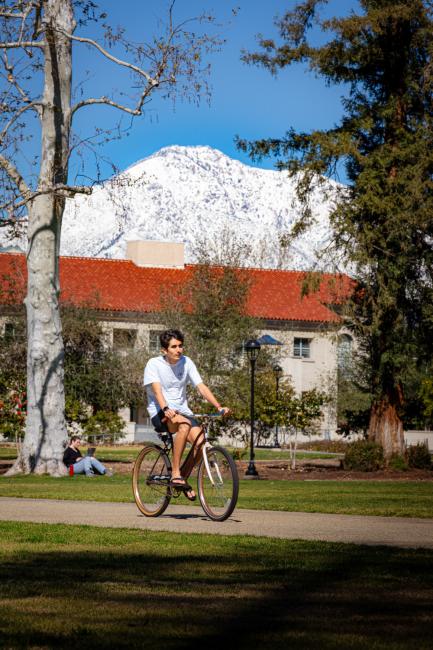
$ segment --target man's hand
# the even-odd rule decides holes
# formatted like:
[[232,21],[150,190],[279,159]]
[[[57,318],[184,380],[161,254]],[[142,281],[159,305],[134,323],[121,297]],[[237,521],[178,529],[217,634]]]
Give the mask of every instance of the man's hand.
[[175,409],[169,408],[164,411],[164,416],[169,419],[171,420],[179,413]]
[[230,408],[226,407],[220,407],[219,412],[223,417],[229,415],[231,412]]

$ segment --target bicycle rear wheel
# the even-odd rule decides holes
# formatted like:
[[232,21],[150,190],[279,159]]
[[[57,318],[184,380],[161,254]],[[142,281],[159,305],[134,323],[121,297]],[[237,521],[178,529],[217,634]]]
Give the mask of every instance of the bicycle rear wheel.
[[208,459],[209,473],[204,458],[203,458],[199,466],[198,473],[198,491],[200,502],[206,514],[214,521],[223,521],[229,517],[233,511],[237,503],[239,488],[239,481],[236,466],[231,456],[224,448],[218,446],[214,446],[205,451]]
[[171,496],[169,485],[171,471],[169,459],[163,449],[155,445],[148,445],[142,449],[137,458],[134,465],[132,478],[134,498],[137,506],[142,513],[149,517],[154,517],[158,516],[164,512],[169,504]]

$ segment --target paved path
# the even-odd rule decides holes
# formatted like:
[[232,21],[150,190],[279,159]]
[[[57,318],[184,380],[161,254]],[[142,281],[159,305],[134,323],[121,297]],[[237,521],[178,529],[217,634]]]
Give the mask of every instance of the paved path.
[[398,518],[340,515],[313,513],[262,511],[237,509],[228,521],[220,523],[210,521],[199,507],[181,506],[170,506],[161,517],[153,519],[142,516],[134,504],[16,498],[4,498],[0,499],[0,520],[93,525],[103,527],[114,527],[139,528],[145,530],[161,530],[174,532],[264,536],[293,539],[316,540],[387,546],[433,548],[433,519]]

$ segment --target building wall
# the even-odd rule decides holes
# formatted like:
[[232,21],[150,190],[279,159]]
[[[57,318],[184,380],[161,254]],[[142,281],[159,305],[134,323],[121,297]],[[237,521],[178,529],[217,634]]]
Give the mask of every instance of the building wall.
[[[337,361],[337,333],[335,329],[327,330],[322,326],[311,324],[301,325],[281,322],[271,324],[261,330],[260,335],[268,333],[284,344],[276,349],[278,360],[283,369],[283,376],[290,378],[297,393],[315,388],[336,395]],[[150,356],[159,354],[158,333],[165,328],[162,323],[158,323],[151,315],[111,315],[102,315],[101,323],[107,335],[107,344],[117,348],[121,354],[129,349],[147,349]],[[324,416],[320,424],[321,435],[334,435],[336,428],[336,414],[335,403],[324,407]],[[121,414],[127,425],[128,438],[130,438],[136,424],[143,426],[147,424],[147,412],[142,408],[133,414],[135,419],[131,421],[130,409],[123,409]],[[295,355],[295,339],[305,339],[309,341],[310,354],[308,358]],[[11,317],[0,316],[0,331],[4,330],[5,323],[11,321]],[[147,360],[147,356],[143,361],[143,369]]]
[[[335,329],[325,330],[323,326],[315,327],[289,329],[283,323],[280,329],[272,329],[272,336],[284,344],[276,349],[279,356],[278,362],[283,369],[283,377],[290,379],[298,396],[305,391],[315,388],[331,396],[336,397],[336,389],[338,361],[337,356],[338,333]],[[336,404],[334,400],[323,408],[323,417],[318,427],[321,435],[333,437],[337,429]],[[308,358],[295,355],[295,339],[301,339],[308,340],[310,354]],[[270,329],[262,329],[261,334],[269,333]]]

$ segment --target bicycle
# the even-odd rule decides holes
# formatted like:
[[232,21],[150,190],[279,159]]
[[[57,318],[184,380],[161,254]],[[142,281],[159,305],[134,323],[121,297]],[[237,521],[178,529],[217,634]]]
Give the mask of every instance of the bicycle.
[[[208,517],[214,521],[224,521],[231,515],[236,505],[239,491],[239,478],[234,460],[224,447],[212,444],[212,440],[208,434],[208,424],[203,424],[204,441],[200,443],[201,447],[197,453],[201,454],[197,472],[198,494],[201,506]],[[171,475],[171,456],[173,441],[172,433],[158,433],[163,445],[149,443],[141,450],[134,464],[132,479],[133,492],[136,505],[145,516],[156,517],[162,514],[168,506],[172,498],[177,498],[184,492],[184,488],[170,485]],[[193,444],[181,468],[181,474],[187,481],[196,464],[196,448]],[[219,417],[219,414],[194,414],[194,418],[207,419]]]

